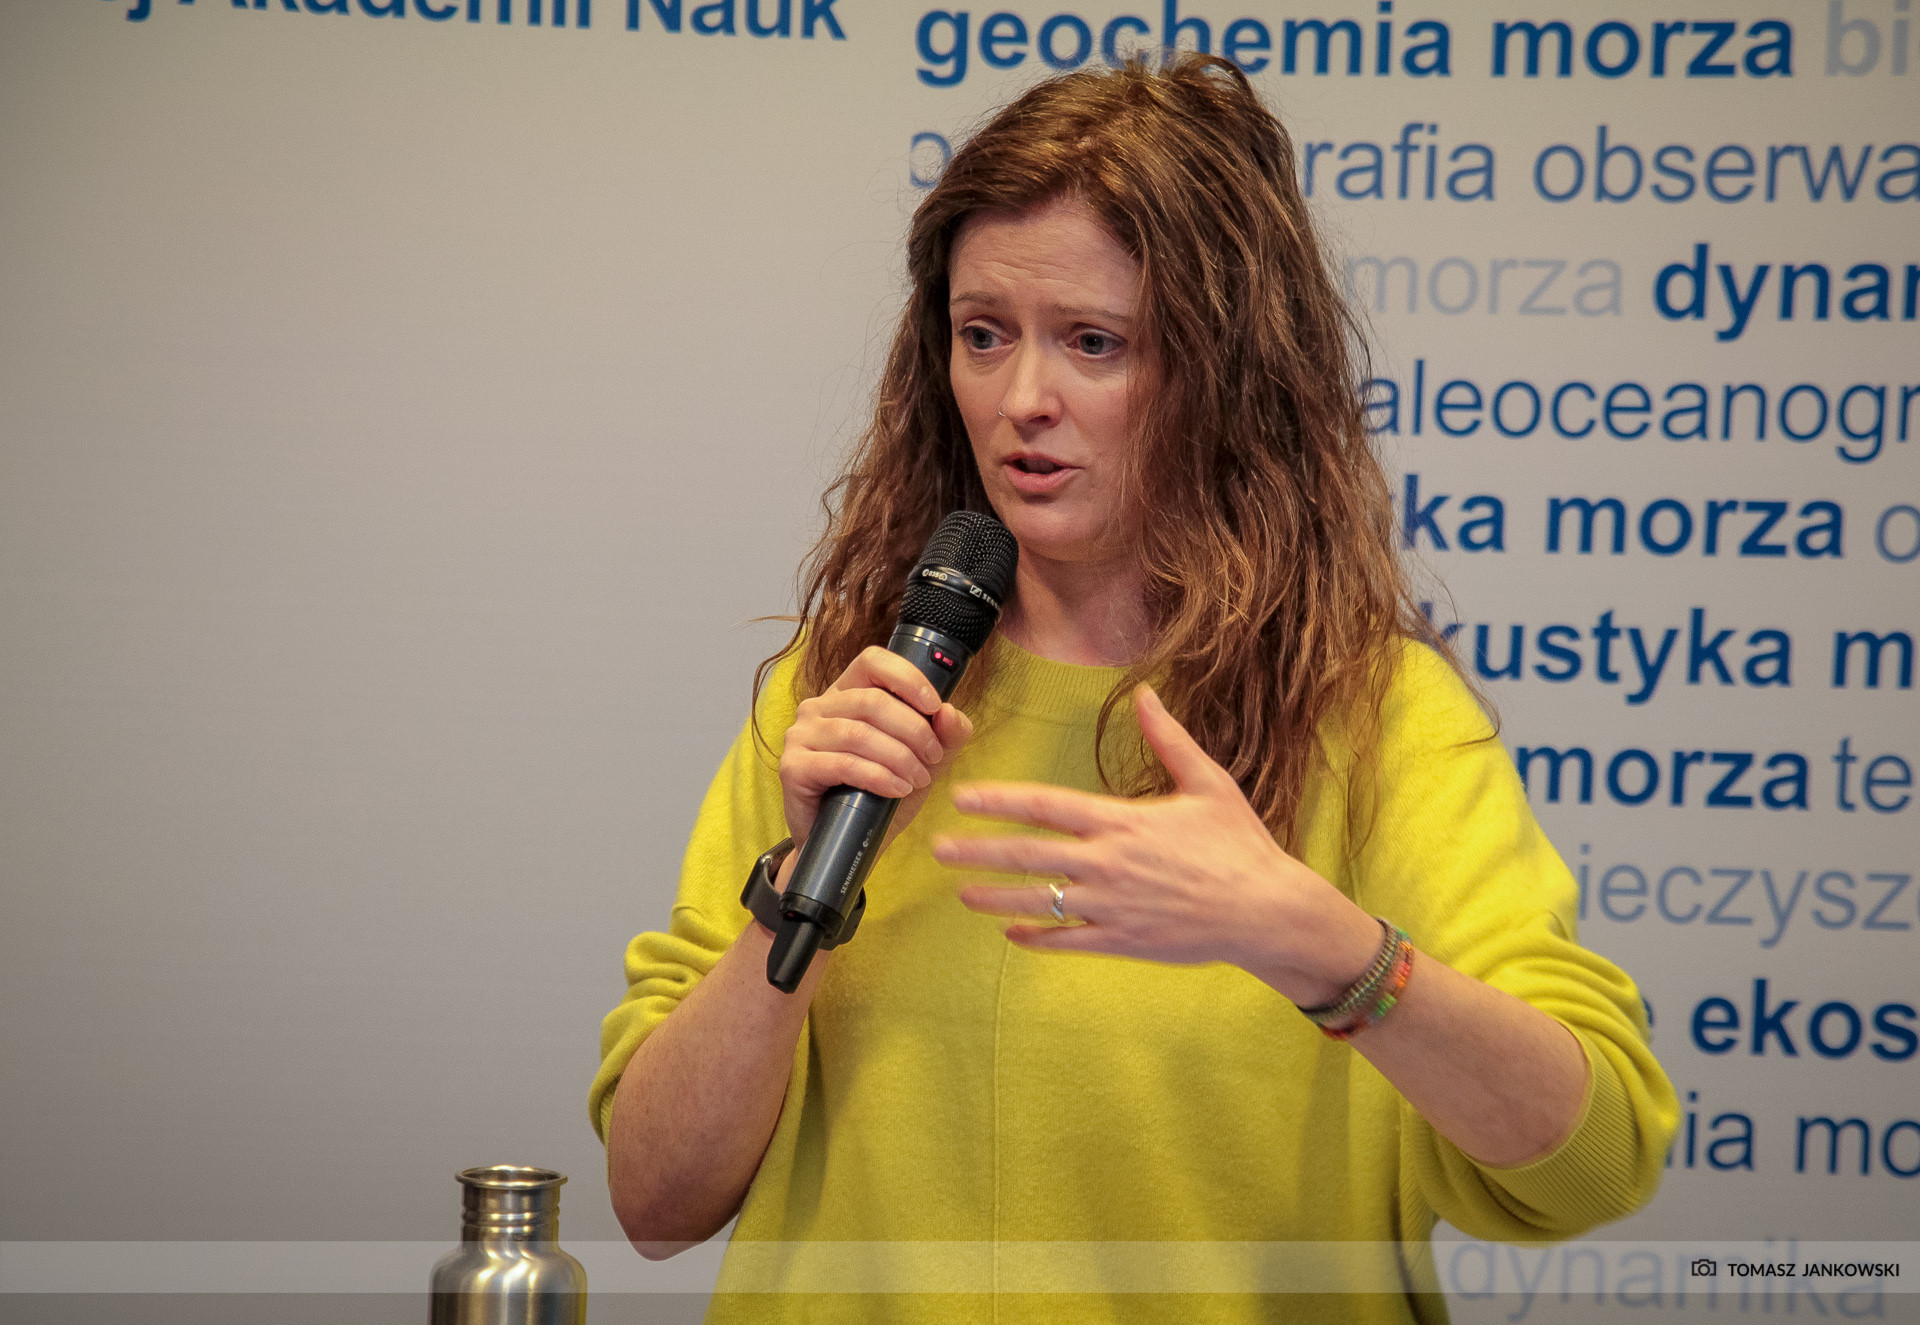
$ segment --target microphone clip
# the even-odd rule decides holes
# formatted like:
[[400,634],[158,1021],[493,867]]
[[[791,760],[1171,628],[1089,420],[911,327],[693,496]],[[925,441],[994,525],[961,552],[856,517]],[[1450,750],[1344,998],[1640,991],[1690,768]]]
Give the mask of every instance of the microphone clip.
[[[788,916],[780,893],[774,886],[773,879],[785,857],[792,849],[792,841],[789,837],[759,857],[749,874],[741,896],[741,904],[752,913],[756,921],[777,936]],[[822,949],[830,949],[853,939],[866,907],[866,894],[862,887],[837,933],[823,936],[818,946]]]

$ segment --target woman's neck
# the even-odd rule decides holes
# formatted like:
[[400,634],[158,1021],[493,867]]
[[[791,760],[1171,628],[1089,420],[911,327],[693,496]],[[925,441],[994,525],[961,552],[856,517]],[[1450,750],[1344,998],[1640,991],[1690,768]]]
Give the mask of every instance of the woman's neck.
[[1001,628],[1014,643],[1032,654],[1054,661],[1093,666],[1125,666],[1144,654],[1149,635],[1142,580],[1138,567],[1126,559],[1093,563],[1052,561],[1023,552],[1015,575],[1016,592],[1001,621]]

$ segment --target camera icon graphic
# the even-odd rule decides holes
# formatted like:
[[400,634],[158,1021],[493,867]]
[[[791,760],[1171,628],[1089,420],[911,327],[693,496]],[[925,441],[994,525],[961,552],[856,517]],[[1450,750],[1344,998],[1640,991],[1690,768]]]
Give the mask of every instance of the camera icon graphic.
[[1718,1272],[1717,1262],[1713,1258],[1701,1257],[1693,1260],[1690,1265],[1690,1276],[1695,1277],[1716,1277]]

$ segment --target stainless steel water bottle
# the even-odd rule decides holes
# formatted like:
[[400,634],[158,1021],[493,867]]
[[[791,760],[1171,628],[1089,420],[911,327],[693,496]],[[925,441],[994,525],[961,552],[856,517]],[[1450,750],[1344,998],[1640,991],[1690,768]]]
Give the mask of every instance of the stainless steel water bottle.
[[497,1165],[460,1171],[463,1210],[461,1245],[434,1265],[431,1276],[431,1325],[585,1325],[587,1284],[583,1266],[558,1246],[559,1188],[568,1178],[548,1169]]

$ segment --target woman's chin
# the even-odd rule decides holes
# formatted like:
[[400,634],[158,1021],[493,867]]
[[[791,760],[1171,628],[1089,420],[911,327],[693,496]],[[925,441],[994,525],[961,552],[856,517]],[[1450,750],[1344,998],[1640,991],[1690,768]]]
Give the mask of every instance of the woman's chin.
[[1124,547],[1111,537],[1084,530],[1065,530],[1054,528],[1023,529],[1017,523],[1009,523],[1009,528],[1019,545],[1022,561],[1027,563],[1076,564],[1092,564],[1117,560],[1125,555]]
[[1128,542],[1106,510],[1090,509],[1091,502],[1042,497],[1001,490],[988,493],[995,512],[1015,537],[1023,558],[1066,563],[1100,562],[1124,555]]

